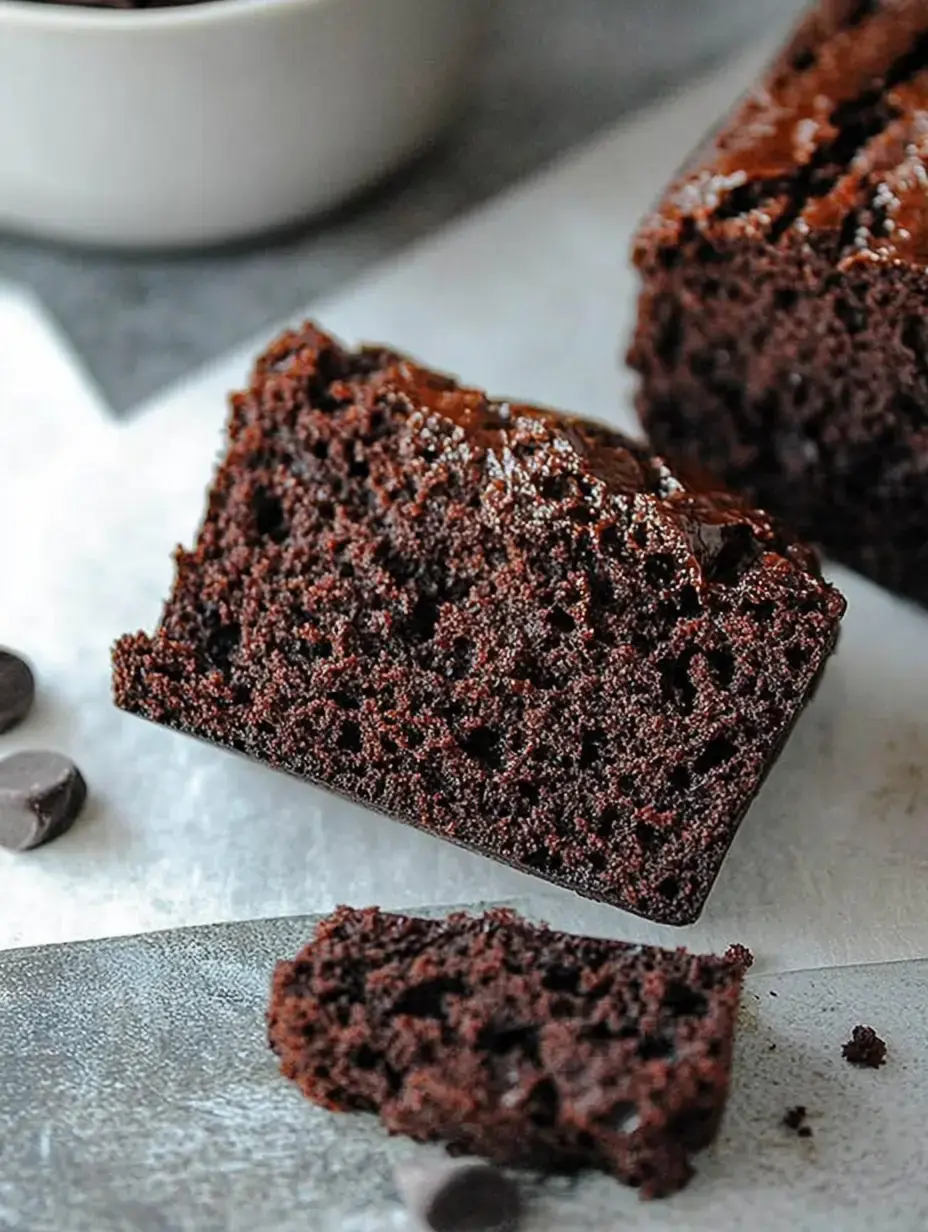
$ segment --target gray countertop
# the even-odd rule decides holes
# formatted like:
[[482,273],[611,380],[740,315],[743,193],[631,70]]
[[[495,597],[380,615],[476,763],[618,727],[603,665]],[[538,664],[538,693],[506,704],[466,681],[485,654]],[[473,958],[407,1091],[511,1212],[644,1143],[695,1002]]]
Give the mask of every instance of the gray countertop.
[[751,34],[797,7],[796,0],[549,0],[493,0],[490,29],[470,102],[456,125],[430,154],[335,214],[292,233],[235,249],[183,256],[153,255],[129,256],[62,249],[0,235],[0,278],[25,284],[35,292],[68,335],[115,410],[124,411],[237,342],[297,310],[557,156],[638,105],[648,101]]

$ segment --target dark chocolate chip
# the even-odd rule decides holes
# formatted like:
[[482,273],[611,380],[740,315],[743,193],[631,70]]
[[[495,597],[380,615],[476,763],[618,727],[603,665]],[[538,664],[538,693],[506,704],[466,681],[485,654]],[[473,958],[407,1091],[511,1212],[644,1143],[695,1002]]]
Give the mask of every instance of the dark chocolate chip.
[[33,674],[27,663],[16,654],[8,650],[0,649],[0,733],[7,732],[24,720],[32,706],[35,694],[35,683]]
[[440,1160],[433,1163],[408,1165],[397,1171],[397,1181],[404,1200],[412,1213],[423,1226],[435,1232],[515,1232],[521,1212],[521,1203],[517,1186],[492,1165],[480,1161],[461,1159],[457,1160]]
[[57,838],[68,830],[80,812],[87,795],[86,783],[78,769],[69,758],[52,751],[26,751],[13,754],[0,761],[0,845],[14,851],[25,851]]

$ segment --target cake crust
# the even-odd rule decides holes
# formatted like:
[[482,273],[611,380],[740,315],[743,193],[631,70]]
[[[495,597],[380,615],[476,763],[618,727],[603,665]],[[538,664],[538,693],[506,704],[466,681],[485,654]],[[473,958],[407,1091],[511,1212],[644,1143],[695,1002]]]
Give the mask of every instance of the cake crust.
[[281,338],[259,361],[249,390],[233,397],[228,450],[212,486],[206,515],[193,551],[178,550],[175,584],[156,633],[123,637],[114,651],[114,690],[120,707],[317,782],[445,839],[651,918],[683,924],[698,915],[738,824],[810,693],[835,641],[844,600],[820,576],[814,556],[771,519],[694,477],[675,473],[637,444],[589,421],[489,398],[382,348],[350,351],[311,325]]

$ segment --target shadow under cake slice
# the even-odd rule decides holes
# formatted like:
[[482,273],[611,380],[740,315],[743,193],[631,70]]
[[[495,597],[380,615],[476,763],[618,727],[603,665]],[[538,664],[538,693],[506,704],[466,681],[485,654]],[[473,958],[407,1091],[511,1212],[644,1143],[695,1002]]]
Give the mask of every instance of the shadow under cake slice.
[[275,973],[269,1013],[269,1037],[284,1072],[311,1099],[331,1109],[376,1111],[390,1130],[504,1163],[558,1170],[591,1167],[611,1173],[652,1197],[673,1193],[690,1179],[690,1156],[715,1138],[726,1101],[742,967],[722,959],[564,934],[529,924],[506,910],[434,921],[342,907],[320,924],[314,938],[292,962],[282,962]]
[[259,361],[250,388],[233,398],[227,446],[193,551],[178,550],[174,587],[155,633],[122,638],[114,651],[114,697],[122,708],[310,779],[422,829],[585,894],[658,920],[684,924],[698,915],[740,821],[811,692],[835,643],[844,600],[820,576],[815,559],[776,523],[727,494],[669,469],[647,450],[599,424],[487,397],[384,349],[351,350],[309,325],[280,339]]

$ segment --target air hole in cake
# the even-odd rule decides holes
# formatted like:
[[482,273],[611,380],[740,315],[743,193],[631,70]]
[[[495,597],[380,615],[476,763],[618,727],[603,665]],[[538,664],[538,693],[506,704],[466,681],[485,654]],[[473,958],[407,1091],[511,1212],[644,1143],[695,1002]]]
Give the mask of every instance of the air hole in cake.
[[853,28],[861,23],[868,17],[872,15],[877,11],[879,0],[857,0],[857,3],[853,4],[849,13],[845,20],[844,25],[847,28]]
[[805,647],[795,644],[788,647],[785,653],[785,657],[789,665],[794,671],[798,671],[805,667],[808,661],[808,653]]
[[540,1064],[538,1027],[531,1025],[522,1025],[507,1027],[496,1027],[489,1023],[479,1033],[475,1047],[480,1050],[485,1050],[496,1055],[505,1055],[514,1051],[518,1051],[533,1064]]
[[502,765],[502,754],[500,733],[494,728],[486,726],[481,726],[474,729],[459,741],[461,749],[469,756],[482,763],[491,770],[499,770]]
[[354,566],[349,562],[343,561],[338,564],[338,573],[341,578],[351,579],[355,577],[355,571]]
[[665,899],[669,901],[677,897],[680,891],[679,881],[676,877],[671,875],[664,878],[658,883],[657,888],[658,893]]
[[281,542],[286,536],[287,532],[284,521],[284,513],[282,503],[278,497],[269,492],[264,488],[258,487],[252,495],[251,505],[255,523],[255,527],[259,535],[270,538],[276,542]]
[[[649,852],[658,848],[661,844],[661,838],[659,830],[648,823],[640,822],[635,825],[635,838],[642,851]],[[675,894],[667,896],[673,898]]]
[[240,645],[241,629],[237,622],[221,623],[214,611],[207,614],[207,622],[211,626],[207,632],[205,648],[208,659],[224,673],[229,670],[232,657]]
[[791,60],[792,69],[797,73],[802,73],[813,67],[816,62],[816,54],[809,48],[798,51]]
[[619,820],[619,811],[613,806],[607,806],[600,814],[596,829],[599,836],[604,839],[611,837],[615,827]]
[[561,866],[560,857],[550,852],[545,848],[537,848],[524,856],[521,861],[524,865],[541,871],[550,872],[554,871]]
[[799,294],[793,287],[780,287],[775,289],[773,297],[773,306],[775,311],[779,313],[785,313],[791,311],[798,304]]
[[588,525],[598,520],[598,512],[593,508],[587,505],[574,505],[568,511],[568,516],[575,522],[581,524]]
[[324,521],[333,521],[335,514],[335,507],[333,503],[329,501],[321,501],[316,506],[316,510],[320,518]]
[[361,729],[358,723],[349,719],[343,722],[337,743],[338,749],[353,753],[359,753],[362,748],[362,740]]
[[470,996],[469,990],[462,979],[452,976],[440,976],[406,988],[392,1007],[392,1014],[423,1018],[443,1019],[445,1014],[444,1001],[445,996]]
[[637,1050],[640,1058],[645,1061],[650,1060],[664,1059],[672,1055],[674,1051],[673,1041],[664,1036],[649,1034],[640,1039]]
[[682,713],[688,714],[693,711],[698,693],[696,687],[690,677],[689,672],[690,665],[697,651],[691,646],[675,658],[661,660],[659,664],[662,694],[666,700],[674,702]]
[[670,771],[668,777],[668,781],[671,788],[679,793],[682,793],[688,790],[691,784],[691,776],[687,765],[679,764]]
[[542,477],[538,485],[541,495],[548,499],[557,501],[563,500],[568,491],[568,483],[566,477],[559,475],[547,475]]
[[599,729],[592,729],[584,733],[581,744],[581,749],[579,761],[579,767],[581,771],[589,769],[599,761],[602,755],[602,749],[605,742],[605,733]]
[[553,967],[548,969],[542,979],[542,987],[549,991],[563,993],[577,994],[579,990],[580,972],[576,969]]
[[621,551],[621,541],[617,527],[613,522],[603,528],[599,534],[599,540],[600,548],[609,555],[619,555]]
[[601,873],[605,872],[608,862],[606,857],[603,852],[594,850],[589,852],[588,859],[591,868],[594,873]]
[[663,268],[667,270],[673,269],[680,263],[681,257],[680,249],[676,246],[667,245],[658,249],[657,255],[657,259]]
[[473,645],[468,639],[461,637],[456,637],[453,643],[451,653],[451,662],[448,669],[447,674],[450,679],[458,680],[468,676],[473,667],[475,659],[475,650]]
[[735,670],[735,660],[731,651],[726,648],[707,651],[705,656],[712,675],[720,688],[727,689],[733,681]]
[[662,1005],[676,1017],[704,1016],[708,1008],[707,998],[697,990],[692,989],[681,982],[675,981],[668,984],[662,999]]
[[380,742],[382,747],[387,754],[392,756],[397,753],[399,747],[396,741],[390,737],[385,735],[380,735]]
[[367,1043],[363,1043],[355,1052],[353,1058],[353,1064],[358,1068],[362,1070],[372,1070],[378,1065],[381,1059],[380,1055],[376,1052]]
[[520,780],[516,786],[520,794],[529,804],[533,805],[537,804],[540,797],[539,789],[537,785],[527,780]]
[[688,584],[681,590],[678,611],[681,619],[691,619],[701,614],[702,610],[702,603],[695,587],[691,584]]
[[676,570],[676,561],[673,555],[669,553],[655,553],[647,558],[645,565],[645,576],[650,585],[657,587],[667,587],[672,583]]
[[420,596],[416,602],[406,624],[406,634],[411,641],[419,643],[431,640],[434,635],[439,616],[439,605],[434,598]]
[[660,361],[668,366],[674,365],[678,359],[683,337],[683,327],[682,312],[673,299],[669,299],[664,303],[655,303],[654,309],[655,317],[655,350]]
[[736,746],[728,737],[719,736],[712,739],[705,747],[696,759],[693,767],[696,774],[705,774],[723,765],[734,757],[737,751]]
[[643,522],[637,522],[631,532],[631,539],[636,546],[642,550],[646,548],[648,543],[648,537],[647,530]]
[[559,632],[566,633],[572,632],[576,626],[575,619],[558,604],[547,613],[547,620],[551,627]]
[[312,454],[319,460],[324,460],[328,457],[329,449],[329,442],[324,439],[318,439],[311,447]]
[[424,737],[419,729],[411,725],[404,725],[402,728],[402,733],[408,748],[414,749],[420,747],[424,742]]
[[330,700],[341,709],[355,710],[360,708],[360,703],[357,697],[352,693],[346,690],[334,690],[327,695],[328,700]]
[[535,1125],[544,1127],[553,1125],[557,1119],[560,1106],[560,1096],[553,1078],[547,1077],[538,1082],[533,1089],[529,1101],[529,1117]]

